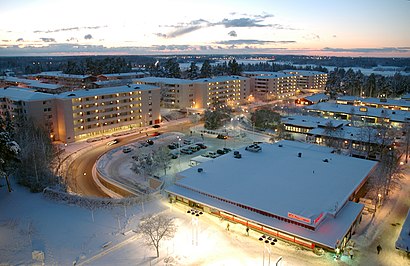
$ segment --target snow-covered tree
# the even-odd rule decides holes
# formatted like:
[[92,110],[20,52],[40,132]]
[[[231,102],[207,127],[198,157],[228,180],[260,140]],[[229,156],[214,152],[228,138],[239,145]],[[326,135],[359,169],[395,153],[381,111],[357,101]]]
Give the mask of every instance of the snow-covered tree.
[[142,217],[139,227],[137,231],[142,234],[148,246],[153,246],[156,250],[157,257],[159,257],[159,253],[160,243],[161,240],[172,239],[174,236],[177,228],[174,222],[174,218],[170,217],[161,214],[156,216],[150,215],[143,218]]
[[11,139],[8,132],[0,132],[0,177],[5,178],[8,186],[8,191],[11,192],[11,188],[9,179],[9,175],[13,173],[16,168],[19,161],[20,146],[15,141]]

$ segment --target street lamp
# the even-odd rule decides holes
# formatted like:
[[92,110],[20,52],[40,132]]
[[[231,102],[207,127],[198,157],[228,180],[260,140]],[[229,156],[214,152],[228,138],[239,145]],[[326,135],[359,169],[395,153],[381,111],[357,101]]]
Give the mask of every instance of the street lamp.
[[381,193],[378,193],[377,197],[378,195],[378,205],[380,208],[381,202],[381,197],[382,197]]
[[203,213],[204,212],[193,209],[189,210],[188,209],[187,213],[193,215],[191,222],[192,226],[192,245],[194,245],[198,246],[198,240],[199,222],[198,217],[203,214]]
[[270,237],[270,236],[263,235],[259,238],[259,242],[260,241],[264,243],[263,256],[263,265],[265,265],[265,249],[268,253],[269,257],[268,261],[268,265],[270,266],[270,259],[271,251],[269,245],[274,246],[277,241],[277,239],[275,238]]

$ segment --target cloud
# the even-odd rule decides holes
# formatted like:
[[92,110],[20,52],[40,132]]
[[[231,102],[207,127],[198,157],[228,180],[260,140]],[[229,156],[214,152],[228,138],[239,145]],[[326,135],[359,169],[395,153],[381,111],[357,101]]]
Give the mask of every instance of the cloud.
[[89,40],[89,39],[93,39],[92,35],[90,34],[88,34],[84,36],[84,39]]
[[10,42],[12,40],[2,40],[2,42]]
[[[167,27],[174,28],[174,30],[168,33],[153,33],[158,37],[170,39],[170,38],[174,38],[205,28],[217,26],[224,26],[225,28],[246,27],[250,28],[253,27],[268,27],[273,26],[278,28],[282,27],[284,30],[285,26],[277,24],[262,24],[266,18],[272,17],[274,16],[270,14],[264,13],[261,15],[252,15],[242,14],[248,17],[230,19],[226,18],[221,21],[216,22],[212,22],[202,19],[193,20],[187,23],[180,23],[176,25],[162,25],[159,27]],[[235,31],[231,31],[228,35],[233,36],[231,33]],[[230,13],[231,15],[237,13]]]
[[326,47],[322,49],[321,50],[321,51],[332,52],[341,52],[360,53],[409,53],[410,51],[410,47],[392,47],[372,48],[336,48]]
[[264,20],[262,19],[242,18],[238,18],[240,19],[223,19],[222,21],[215,24],[213,25],[222,25],[226,27],[226,28],[235,27],[265,27],[272,26],[269,24],[258,24]]
[[283,30],[298,30],[300,29],[294,28],[280,24],[273,24],[271,25],[274,29]]
[[25,40],[23,38],[19,38],[15,41],[18,42],[23,42]]
[[268,41],[262,40],[246,39],[243,39],[239,40],[228,40],[224,41],[216,42],[216,44],[231,45],[242,45],[246,44],[247,45],[254,44],[258,45],[269,44],[283,44],[296,43],[296,41]]
[[229,32],[228,35],[232,37],[237,37],[237,35],[236,31],[233,30]]
[[67,42],[76,41],[78,42],[78,39],[73,37],[68,38],[70,39],[66,39]]
[[76,27],[63,28],[47,30],[46,31],[40,30],[36,30],[32,32],[34,33],[53,33],[57,32],[72,31],[78,31],[83,29],[87,29],[89,30],[96,29],[105,28],[108,26],[106,25],[102,26],[94,26]]
[[334,35],[331,37],[336,38],[337,38],[337,35]]
[[57,41],[53,38],[40,38],[40,40],[42,40],[44,42],[53,42]]

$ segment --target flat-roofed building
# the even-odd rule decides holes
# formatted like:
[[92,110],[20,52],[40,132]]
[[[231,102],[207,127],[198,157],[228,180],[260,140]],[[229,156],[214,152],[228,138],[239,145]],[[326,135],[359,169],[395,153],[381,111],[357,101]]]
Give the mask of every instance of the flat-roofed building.
[[387,109],[398,110],[409,111],[410,109],[410,102],[403,99],[380,98],[371,97],[365,98],[354,96],[343,96],[338,98],[337,98],[336,102],[339,104],[355,105],[360,106],[366,106],[376,108],[383,108]]
[[182,109],[185,108],[195,108],[196,104],[194,98],[194,83],[192,80],[188,80],[175,78],[151,77],[144,77],[146,78],[136,79],[133,82],[137,84],[145,84],[149,85],[158,86],[161,88],[161,106],[168,108]]
[[77,89],[88,88],[92,86],[92,82],[94,82],[98,79],[95,76],[89,75],[66,74],[61,71],[52,71],[48,72],[40,72],[42,73],[32,75],[33,78],[42,82],[54,84],[58,84],[62,86],[67,89]]
[[57,99],[58,105],[59,123],[58,130],[60,139],[66,142],[71,142],[111,132],[130,129],[160,123],[160,88],[155,86],[134,84],[126,86],[74,91],[60,94]]
[[59,85],[55,84],[43,83],[37,80],[13,77],[5,76],[7,77],[1,77],[0,80],[0,85],[3,86],[12,86],[32,89],[36,91],[50,93],[59,93],[63,91],[63,87]]
[[282,141],[274,144],[260,144],[256,150],[255,146],[238,149],[240,156],[229,153],[225,155],[178,173],[176,183],[166,189],[172,200],[242,225],[268,235],[301,245],[309,248],[320,247],[332,250],[345,247],[360,220],[364,206],[358,202],[358,193],[375,168],[377,162],[330,153],[332,149],[311,144],[289,141]]
[[322,92],[325,90],[327,81],[327,73],[315,71],[299,70],[282,70],[283,73],[296,75],[297,85],[297,89],[301,90],[301,91],[317,93],[318,92]]
[[349,123],[349,121],[343,120],[329,119],[321,117],[315,116],[296,115],[282,118],[281,120],[285,127],[285,130],[289,132],[306,134],[313,129],[318,128],[323,128],[328,127],[331,125],[334,129],[342,127],[344,125]]
[[324,102],[329,100],[329,96],[323,93],[319,93],[299,98],[296,100],[295,101],[296,104],[309,105],[316,104],[320,102]]
[[313,105],[307,106],[306,109],[309,113],[316,114],[323,117],[328,118],[333,118],[347,120],[351,121],[355,123],[378,124],[383,124],[387,123],[397,128],[404,128],[410,121],[410,112],[401,110],[394,110],[382,108],[378,108],[363,106],[348,105],[344,104],[339,104],[327,102],[323,102]]
[[217,108],[223,106],[235,107],[245,102],[250,94],[250,85],[249,78],[238,76],[218,76],[211,78],[206,78],[193,80],[194,84],[195,108]]
[[58,138],[56,130],[56,126],[58,123],[56,101],[55,102],[56,95],[41,92],[37,92],[31,89],[16,87],[7,87],[3,88],[0,88],[0,115],[5,119],[7,111],[12,119],[19,117],[30,117],[37,125],[49,130],[50,136],[53,139]]
[[252,95],[257,99],[267,101],[277,99],[283,99],[295,96],[296,92],[296,76],[292,74],[286,74],[279,72],[271,72],[257,71],[255,72],[243,72],[242,75],[250,78],[251,90]]

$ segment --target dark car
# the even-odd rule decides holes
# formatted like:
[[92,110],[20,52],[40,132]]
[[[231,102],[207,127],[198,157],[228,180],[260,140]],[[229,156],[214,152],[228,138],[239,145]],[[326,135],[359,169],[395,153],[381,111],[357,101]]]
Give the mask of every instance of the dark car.
[[218,154],[222,155],[226,153],[224,150],[220,149],[219,149],[215,152]]
[[168,148],[172,150],[178,148],[178,145],[176,143],[172,143],[168,145]]
[[160,125],[156,124],[157,125],[153,125],[152,128],[160,128]]
[[149,139],[145,142],[149,144],[149,145],[153,145],[154,143],[154,141],[150,139]]
[[223,151],[226,153],[228,153],[232,151],[232,149],[228,148],[223,148]]
[[228,137],[227,136],[222,134],[218,134],[217,137],[219,139],[227,139]]
[[195,146],[196,144],[199,148],[203,149],[206,149],[207,147],[205,144],[201,143],[196,143]]

